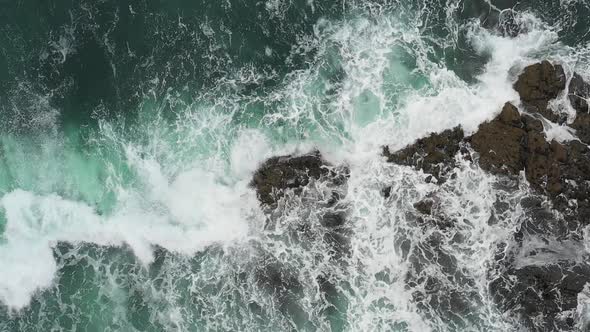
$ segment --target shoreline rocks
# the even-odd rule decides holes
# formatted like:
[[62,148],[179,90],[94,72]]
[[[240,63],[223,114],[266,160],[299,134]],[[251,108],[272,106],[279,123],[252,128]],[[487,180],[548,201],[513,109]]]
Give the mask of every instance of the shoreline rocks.
[[[455,178],[456,158],[460,157],[479,165],[483,170],[515,183],[519,182],[522,171],[533,192],[532,196],[521,199],[520,205],[525,213],[516,223],[512,241],[499,246],[494,263],[490,268],[489,293],[500,309],[529,327],[548,330],[573,329],[576,323],[574,318],[578,295],[590,278],[590,268],[585,259],[560,255],[580,246],[583,235],[579,230],[590,223],[590,150],[586,144],[590,143],[590,117],[587,100],[590,96],[590,86],[575,72],[568,85],[563,66],[545,61],[525,67],[513,86],[520,96],[523,113],[510,103],[505,104],[497,117],[480,125],[477,132],[467,138],[460,127],[429,135],[398,151],[391,151],[386,145],[381,152],[388,162],[411,167],[430,175],[425,180],[439,185]],[[323,160],[319,151],[300,156],[285,156],[270,158],[256,171],[252,183],[263,206],[274,209],[286,191],[292,190],[295,195],[301,195],[305,186],[316,180],[327,181],[329,186],[339,187],[347,182],[348,172],[335,172],[333,167]],[[439,233],[453,228],[453,222],[436,207],[436,196],[412,204],[417,214],[414,218],[422,227],[435,227]],[[320,223],[322,227],[334,230],[327,233],[326,242],[334,242],[334,251],[346,251],[349,232],[341,231],[346,220],[344,214],[328,213]],[[544,120],[568,127],[580,139],[561,143],[545,138]],[[550,109],[550,101],[563,94],[567,86],[567,98],[576,112],[576,118],[568,125],[566,116]],[[324,207],[338,205],[342,196],[334,192],[334,196]],[[390,187],[381,190],[386,199],[391,193]],[[429,259],[417,263],[429,264]]]
[[460,144],[464,137],[463,130],[459,127],[452,129],[446,130],[439,134],[434,134],[418,140],[413,144],[401,150],[394,152],[390,152],[389,147],[385,146],[383,149],[383,154],[387,159],[388,162],[401,165],[412,166],[423,171],[433,176],[437,183],[442,183],[446,181],[450,171],[454,169],[456,165],[455,160],[455,154],[462,149]]
[[[575,328],[575,312],[578,294],[590,280],[590,265],[576,257],[569,257],[567,253],[572,246],[583,248],[580,229],[590,223],[590,150],[586,144],[590,143],[590,117],[587,100],[590,96],[590,86],[575,72],[568,86],[568,98],[576,113],[574,121],[568,125],[566,115],[556,113],[549,107],[550,101],[564,93],[567,80],[562,66],[545,61],[524,68],[513,87],[519,93],[525,113],[521,113],[513,104],[506,103],[498,116],[480,125],[477,132],[469,137],[463,137],[460,127],[423,138],[397,152],[391,152],[386,146],[383,150],[383,156],[390,162],[415,168],[436,177],[443,184],[456,165],[455,159],[459,151],[470,147],[474,153],[474,161],[485,171],[518,181],[520,172],[524,172],[526,179],[539,198],[524,198],[520,204],[525,212],[523,219],[519,219],[510,252],[499,248],[495,264],[491,271],[496,275],[489,285],[489,291],[500,309],[513,315],[526,326],[533,329],[540,328],[551,331]],[[561,143],[554,140],[548,141],[544,132],[543,119],[562,125],[567,125],[580,139]],[[433,212],[429,204],[421,201],[413,205],[420,213],[429,215]],[[445,218],[434,215],[430,219],[435,220]],[[551,202],[549,206],[542,204],[545,199]],[[528,201],[536,201],[540,203],[531,205]],[[537,262],[528,265],[522,261]]]
[[566,76],[562,65],[554,65],[547,61],[543,61],[532,65],[525,68],[518,78],[513,87],[519,94],[524,107],[529,113],[539,113],[549,120],[560,124],[565,122],[565,118],[551,111],[548,107],[549,101],[557,97],[566,87]]

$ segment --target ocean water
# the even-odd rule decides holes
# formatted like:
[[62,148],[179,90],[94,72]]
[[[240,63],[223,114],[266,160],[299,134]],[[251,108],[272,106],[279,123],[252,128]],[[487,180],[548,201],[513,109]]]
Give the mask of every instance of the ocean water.
[[[459,164],[458,176],[441,187],[424,182],[424,173],[388,163],[380,155],[383,144],[397,150],[428,134],[461,125],[468,133],[498,114],[505,101],[519,102],[511,84],[524,66],[545,59],[561,62],[569,76],[574,70],[590,80],[590,4],[584,0],[408,0],[133,1],[0,1],[0,331],[516,331],[527,328],[493,302],[489,290],[495,249],[512,238],[515,222],[524,213],[517,202],[531,190],[523,184],[518,190],[503,190],[498,179],[466,163]],[[271,156],[307,152],[318,148],[330,163],[347,165],[351,173],[342,200],[350,242],[347,254],[337,252],[323,241],[325,231],[317,220],[328,209],[316,204],[327,184],[313,181],[304,197],[288,195],[270,223],[249,183],[259,164]],[[408,219],[413,203],[437,191],[442,212],[456,221],[452,233],[442,233]],[[580,330],[590,313],[590,294],[580,296],[576,315]],[[499,199],[515,212],[496,223],[488,222]],[[266,287],[264,277],[290,286],[279,291]],[[565,141],[570,138],[557,128],[548,134]],[[392,197],[385,200],[380,189],[392,185]],[[448,272],[444,260],[453,259],[454,271]],[[572,111],[560,100],[564,113]]]

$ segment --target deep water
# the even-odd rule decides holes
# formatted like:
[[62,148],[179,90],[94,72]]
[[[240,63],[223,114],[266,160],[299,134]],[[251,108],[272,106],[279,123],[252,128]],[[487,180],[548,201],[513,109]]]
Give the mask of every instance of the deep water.
[[[590,79],[590,4],[583,0],[445,0],[340,0],[54,1],[0,1],[0,331],[515,331],[524,326],[492,302],[488,288],[495,247],[509,240],[517,213],[494,225],[487,222],[498,199],[513,207],[530,188],[505,193],[493,175],[463,164],[458,177],[443,187],[443,211],[458,221],[456,233],[433,244],[431,234],[406,219],[413,202],[435,190],[418,171],[386,163],[380,155],[382,145],[399,149],[423,136],[461,124],[467,133],[499,113],[504,102],[519,100],[511,85],[519,69],[544,58],[562,63],[569,75],[573,70]],[[317,147],[333,164],[346,164],[350,169],[345,200],[351,252],[344,256],[333,252],[319,239],[323,235],[317,220],[323,209],[304,199],[288,195],[270,223],[249,184],[256,168],[270,156],[307,152]],[[438,260],[416,263],[415,257],[435,247],[453,257],[461,278],[438,281],[438,291],[432,292],[430,281],[449,273]],[[286,285],[284,293],[265,287],[264,278],[279,278]],[[385,201],[379,188],[392,185],[393,198]],[[312,196],[321,193],[324,183],[313,183],[309,189]],[[296,232],[301,223],[311,228],[311,238]]]

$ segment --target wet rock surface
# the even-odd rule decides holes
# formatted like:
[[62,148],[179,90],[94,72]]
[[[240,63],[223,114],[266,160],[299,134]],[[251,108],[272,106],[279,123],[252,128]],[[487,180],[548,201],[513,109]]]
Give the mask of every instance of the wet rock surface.
[[[335,167],[323,159],[318,150],[307,154],[273,157],[264,162],[254,174],[251,185],[256,191],[259,200],[268,218],[265,228],[272,233],[279,227],[283,230],[271,236],[294,247],[293,250],[310,250],[310,247],[297,247],[301,244],[309,244],[318,251],[327,253],[324,258],[334,262],[339,262],[350,253],[350,239],[352,233],[346,219],[347,207],[342,201],[346,193],[346,184],[349,174],[348,169],[344,166]],[[303,285],[296,272],[287,267],[292,262],[282,262],[268,258],[257,265],[256,282],[265,288],[274,299],[283,314],[298,321],[307,321],[306,314],[301,307]],[[319,289],[328,303],[336,302],[338,292],[329,280],[330,272],[325,272],[325,276],[318,280]],[[322,184],[319,188],[313,186],[315,180]],[[284,215],[289,215],[288,221],[281,219]],[[293,195],[280,203],[287,194]]]
[[556,98],[566,85],[566,76],[562,65],[554,65],[547,61],[543,62],[531,65],[525,68],[514,85],[514,89],[518,92],[525,109],[532,113],[539,113],[549,120],[554,122],[563,123],[566,119],[562,116],[557,115],[548,108],[548,104],[550,100]]
[[492,121],[482,124],[479,129],[470,139],[472,148],[479,153],[479,164],[484,170],[491,171],[495,173],[514,174],[523,169],[526,161],[526,147],[527,131],[518,110],[512,105],[507,103],[498,117]]
[[575,265],[571,262],[565,261],[544,265],[532,265],[519,268],[511,267],[499,278],[490,283],[490,290],[495,300],[503,310],[512,310],[517,312],[519,320],[524,323],[527,328],[538,331],[573,330],[576,323],[575,311],[577,307],[577,297],[590,277],[590,270],[587,265]]
[[[527,181],[536,194],[522,199],[519,207],[525,212],[517,221],[515,236],[499,248],[491,272],[494,276],[489,289],[492,297],[500,308],[532,330],[573,330],[576,326],[576,308],[579,294],[590,280],[590,266],[586,263],[589,257],[580,257],[578,253],[584,253],[582,228],[590,224],[590,150],[587,145],[590,141],[590,117],[587,100],[590,95],[590,85],[575,73],[568,87],[568,98],[576,112],[576,119],[569,125],[580,139],[566,142],[548,141],[544,133],[542,118],[566,126],[566,117],[551,110],[548,103],[563,92],[566,86],[566,78],[563,67],[544,61],[524,68],[513,87],[519,94],[525,112],[521,114],[514,105],[507,103],[497,117],[480,125],[478,131],[469,137],[463,137],[463,132],[458,128],[429,136],[397,152],[384,148],[383,154],[389,162],[415,167],[433,175],[442,184],[455,167],[455,155],[468,145],[474,153],[474,159],[482,169],[518,183],[520,172],[524,172]],[[414,207],[420,215],[419,220],[429,220],[432,226],[443,231],[438,225],[441,220],[449,220],[434,209],[431,199],[415,202]],[[515,214],[498,204],[497,215]],[[489,223],[495,223],[499,217],[493,213]]]
[[[520,211],[517,216],[515,206],[499,201],[494,204],[488,224],[492,225],[502,220],[510,220],[516,224],[513,236],[498,245],[494,261],[489,270],[489,292],[499,309],[531,330],[557,331],[576,329],[578,296],[590,279],[590,268],[583,244],[582,228],[590,224],[590,150],[586,144],[590,141],[590,117],[587,100],[590,95],[590,86],[577,73],[570,79],[568,98],[576,112],[576,119],[568,125],[565,116],[552,111],[548,104],[565,90],[567,82],[563,67],[545,61],[524,68],[513,87],[521,97],[522,113],[512,104],[506,103],[497,117],[481,125],[472,136],[466,137],[460,127],[429,135],[398,151],[383,147],[383,154],[389,162],[413,167],[427,174],[426,181],[441,185],[454,178],[458,154],[479,165],[483,170],[499,176],[499,183],[507,183],[505,190],[516,192],[522,171],[533,192],[517,204]],[[457,328],[465,328],[465,319],[469,320],[470,305],[483,301],[478,294],[463,293],[462,286],[475,282],[461,273],[454,257],[437,244],[453,230],[457,221],[440,210],[436,194],[413,203],[414,212],[409,214],[406,221],[430,234],[420,246],[420,255],[405,253],[415,270],[408,273],[407,285],[418,303],[429,303],[421,309],[427,315],[448,317]],[[301,196],[304,187],[318,179],[336,187],[346,183],[346,175],[335,171],[317,151],[306,155],[275,157],[264,163],[255,174],[252,183],[263,206],[276,208],[278,201],[288,189]],[[342,195],[334,191],[331,198],[320,204],[329,211],[320,216],[320,226],[327,230],[320,239],[341,256],[346,254],[351,233],[347,230],[344,209],[330,209],[340,205]],[[579,139],[562,143],[548,140],[544,133],[543,119],[570,127]],[[280,296],[298,283],[271,270],[262,272],[260,282],[275,285],[271,290]],[[422,269],[434,265],[451,280],[420,276]],[[389,187],[382,189],[382,195],[387,199],[394,194]],[[462,241],[459,236],[450,241]]]
[[[329,168],[329,164],[323,160],[318,150],[301,156],[284,156],[274,157],[269,159],[261,165],[254,175],[251,185],[255,188],[259,199],[264,204],[271,205],[276,204],[277,200],[283,195],[285,190],[292,189],[297,193],[301,192],[302,188],[309,184],[311,179],[317,180],[323,177],[331,175],[336,176]],[[333,179],[339,181],[342,179]]]
[[419,139],[413,144],[399,151],[394,152],[390,152],[389,147],[384,147],[383,154],[387,159],[388,162],[409,166],[413,166],[424,171],[426,173],[430,174],[440,183],[446,181],[448,175],[455,167],[455,156],[457,152],[461,150],[461,143],[464,137],[463,130],[459,127],[439,133],[433,134],[425,138]]
[[570,102],[576,113],[576,117],[571,126],[576,132],[577,137],[583,142],[590,145],[590,114],[587,100],[590,98],[590,85],[581,78],[578,74],[574,73],[568,88],[568,97]]

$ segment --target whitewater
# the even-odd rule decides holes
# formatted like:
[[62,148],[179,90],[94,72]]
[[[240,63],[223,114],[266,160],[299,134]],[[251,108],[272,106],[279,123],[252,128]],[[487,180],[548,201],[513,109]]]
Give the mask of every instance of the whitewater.
[[[409,167],[387,163],[381,152],[384,145],[394,152],[428,135],[460,125],[467,134],[475,132],[480,124],[497,116],[506,102],[520,106],[519,96],[512,86],[520,70],[543,59],[561,63],[569,79],[574,71],[590,80],[590,37],[566,29],[589,5],[581,0],[562,1],[554,9],[564,15],[551,22],[534,3],[512,8],[501,1],[421,1],[402,3],[395,1],[342,1],[330,6],[313,1],[268,0],[247,5],[256,7],[260,16],[253,17],[271,37],[242,36],[241,46],[235,26],[257,32],[247,24],[230,26],[211,13],[240,11],[236,0],[209,12],[207,18],[192,16],[187,8],[166,16],[148,16],[149,6],[140,2],[118,7],[104,24],[100,5],[84,1],[61,14],[64,23],[46,33],[42,45],[30,52],[42,69],[13,75],[1,92],[0,172],[0,331],[516,331],[525,329],[517,319],[497,307],[490,294],[491,268],[499,245],[509,242],[523,213],[518,201],[532,192],[524,180],[516,191],[502,188],[502,180],[463,160],[458,160],[457,176],[441,185],[425,182],[426,174]],[[262,207],[251,184],[253,174],[264,161],[274,156],[304,154],[317,149],[331,165],[344,165],[350,171],[340,204],[350,236],[349,252],[334,260],[334,252],[323,241],[319,217],[332,208],[318,204],[328,183],[310,182],[303,197],[288,193],[271,215]],[[99,79],[82,89],[78,76],[64,74],[70,64],[92,54],[85,46],[84,36],[90,36],[109,63],[103,68],[82,67],[88,74],[101,69],[113,83],[133,77],[129,84],[93,94],[110,93],[116,101],[83,102],[77,97],[65,102],[69,94],[105,88]],[[413,203],[436,193],[440,212],[456,221],[452,232],[444,233],[407,221]],[[141,50],[115,33],[122,21],[142,15],[152,20],[156,50]],[[267,265],[281,272],[281,278],[298,281],[288,294],[273,294],[256,282]],[[455,258],[459,279],[438,278],[449,273],[436,256],[418,270],[411,257],[426,256],[431,247]],[[579,296],[576,327],[583,331],[590,316],[590,290]],[[17,61],[6,49],[22,42],[10,24],[3,28],[5,62]],[[545,134],[562,142],[574,139],[576,134],[556,124]],[[515,211],[495,223],[489,222],[499,200]],[[551,105],[567,115],[575,114],[564,94]],[[563,255],[590,254],[587,239],[582,248],[575,246]],[[432,298],[440,304],[456,294],[463,304],[433,305]],[[175,43],[182,46],[178,57],[166,46]],[[309,237],[298,231],[304,222],[311,229]],[[232,51],[247,59],[242,62],[234,60]],[[383,196],[384,187],[391,187],[391,197]],[[518,29],[517,35],[506,33],[508,28]],[[288,24],[298,19],[304,27]],[[251,46],[243,41],[264,41]]]

